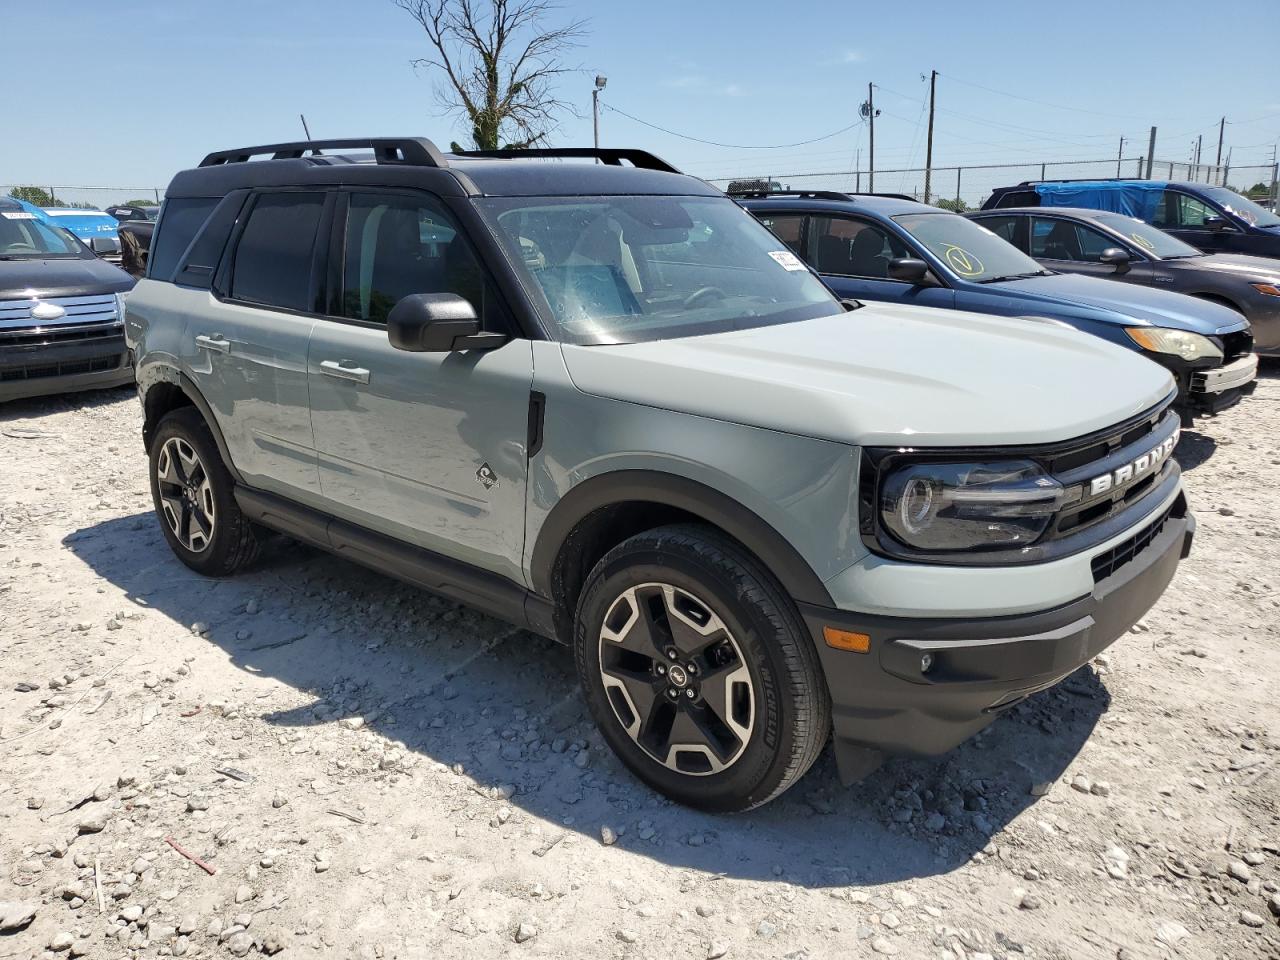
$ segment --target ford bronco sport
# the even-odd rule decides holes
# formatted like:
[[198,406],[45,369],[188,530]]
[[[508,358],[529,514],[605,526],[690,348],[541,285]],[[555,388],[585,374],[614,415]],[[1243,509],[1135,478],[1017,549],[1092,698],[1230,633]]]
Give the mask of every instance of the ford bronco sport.
[[587,703],[606,740],[635,775],[676,800],[709,810],[743,810],[773,799],[806,772],[833,733],[844,777],[865,776],[885,752],[942,753],[989,723],[1002,710],[1061,679],[1121,635],[1162,594],[1193,534],[1172,451],[1178,432],[1169,373],[1135,354],[1060,326],[900,305],[843,303],[763,226],[721,193],[640,150],[537,150],[444,155],[426,139],[288,143],[214,153],[170,184],[148,269],[127,305],[126,332],[135,351],[153,496],[164,537],[184,564],[215,577],[248,564],[268,527],[571,644]]

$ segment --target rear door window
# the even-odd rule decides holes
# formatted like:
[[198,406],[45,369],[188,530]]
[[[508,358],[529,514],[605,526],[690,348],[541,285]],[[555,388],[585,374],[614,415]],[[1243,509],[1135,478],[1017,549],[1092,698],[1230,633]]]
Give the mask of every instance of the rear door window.
[[254,204],[235,251],[230,286],[231,299],[268,306],[300,311],[312,310],[312,275],[313,251],[324,202],[323,193],[292,192],[260,195]]
[[1018,230],[1019,222],[1022,218],[1011,215],[1002,216],[982,217],[975,221],[1002,239],[1017,246],[1022,247],[1018,242]]

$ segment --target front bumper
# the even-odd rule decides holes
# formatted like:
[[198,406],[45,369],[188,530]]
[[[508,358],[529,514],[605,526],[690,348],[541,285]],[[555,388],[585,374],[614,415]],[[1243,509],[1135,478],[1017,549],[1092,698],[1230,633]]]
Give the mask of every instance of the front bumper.
[[[842,774],[855,765],[867,770],[866,756],[887,753],[934,755],[948,751],[990,723],[998,713],[1062,679],[1115,641],[1150,609],[1174,576],[1179,561],[1189,550],[1196,524],[1181,493],[1168,509],[1142,526],[1133,536],[1092,558],[1095,586],[1090,594],[1058,607],[1030,614],[984,618],[902,618],[865,615],[803,604],[799,607],[818,649],[832,697],[835,741]],[[870,636],[870,650],[865,654],[834,649],[823,640],[825,626]]]
[[1254,393],[1259,360],[1256,353],[1251,353],[1218,367],[1173,369],[1179,385],[1178,405],[1184,415],[1184,424],[1190,416],[1216,414],[1233,406],[1243,398]]
[[37,349],[6,347],[0,350],[0,402],[24,398],[108,388],[132,383],[135,379],[132,359],[121,338],[107,353],[98,345],[62,345]]

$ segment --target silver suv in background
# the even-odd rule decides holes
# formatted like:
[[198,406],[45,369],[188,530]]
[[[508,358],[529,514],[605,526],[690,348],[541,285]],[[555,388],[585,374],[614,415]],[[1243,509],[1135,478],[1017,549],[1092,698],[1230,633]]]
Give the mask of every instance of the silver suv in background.
[[135,352],[155,508],[166,539],[183,563],[210,576],[228,575],[251,561],[269,527],[571,644],[586,701],[606,740],[637,777],[678,801],[709,810],[742,810],[767,802],[798,780],[833,735],[842,775],[866,775],[886,752],[942,753],[1033,692],[1052,685],[1120,636],[1162,594],[1194,530],[1171,452],[1179,431],[1169,373],[1134,353],[1055,325],[904,306],[838,301],[793,253],[730,199],[643,151],[570,149],[444,155],[425,139],[370,139],[282,144],[217,152],[171,182],[147,273],[128,302],[127,331]]

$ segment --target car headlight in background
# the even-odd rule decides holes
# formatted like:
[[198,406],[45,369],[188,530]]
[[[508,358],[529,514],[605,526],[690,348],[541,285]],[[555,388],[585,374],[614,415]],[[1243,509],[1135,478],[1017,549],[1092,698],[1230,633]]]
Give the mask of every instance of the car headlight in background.
[[1272,283],[1252,283],[1251,286],[1260,293],[1270,296],[1280,297],[1280,287]]
[[1173,329],[1150,327],[1125,328],[1130,338],[1145,350],[1158,353],[1174,355],[1186,360],[1193,360],[1205,358],[1223,358],[1222,350],[1207,337],[1191,332]]
[[929,551],[951,551],[1029,545],[1042,535],[1067,497],[1065,488],[1033,461],[1011,460],[990,462],[948,463],[908,463],[891,470],[880,487],[880,517],[885,528],[900,542],[914,549]]

